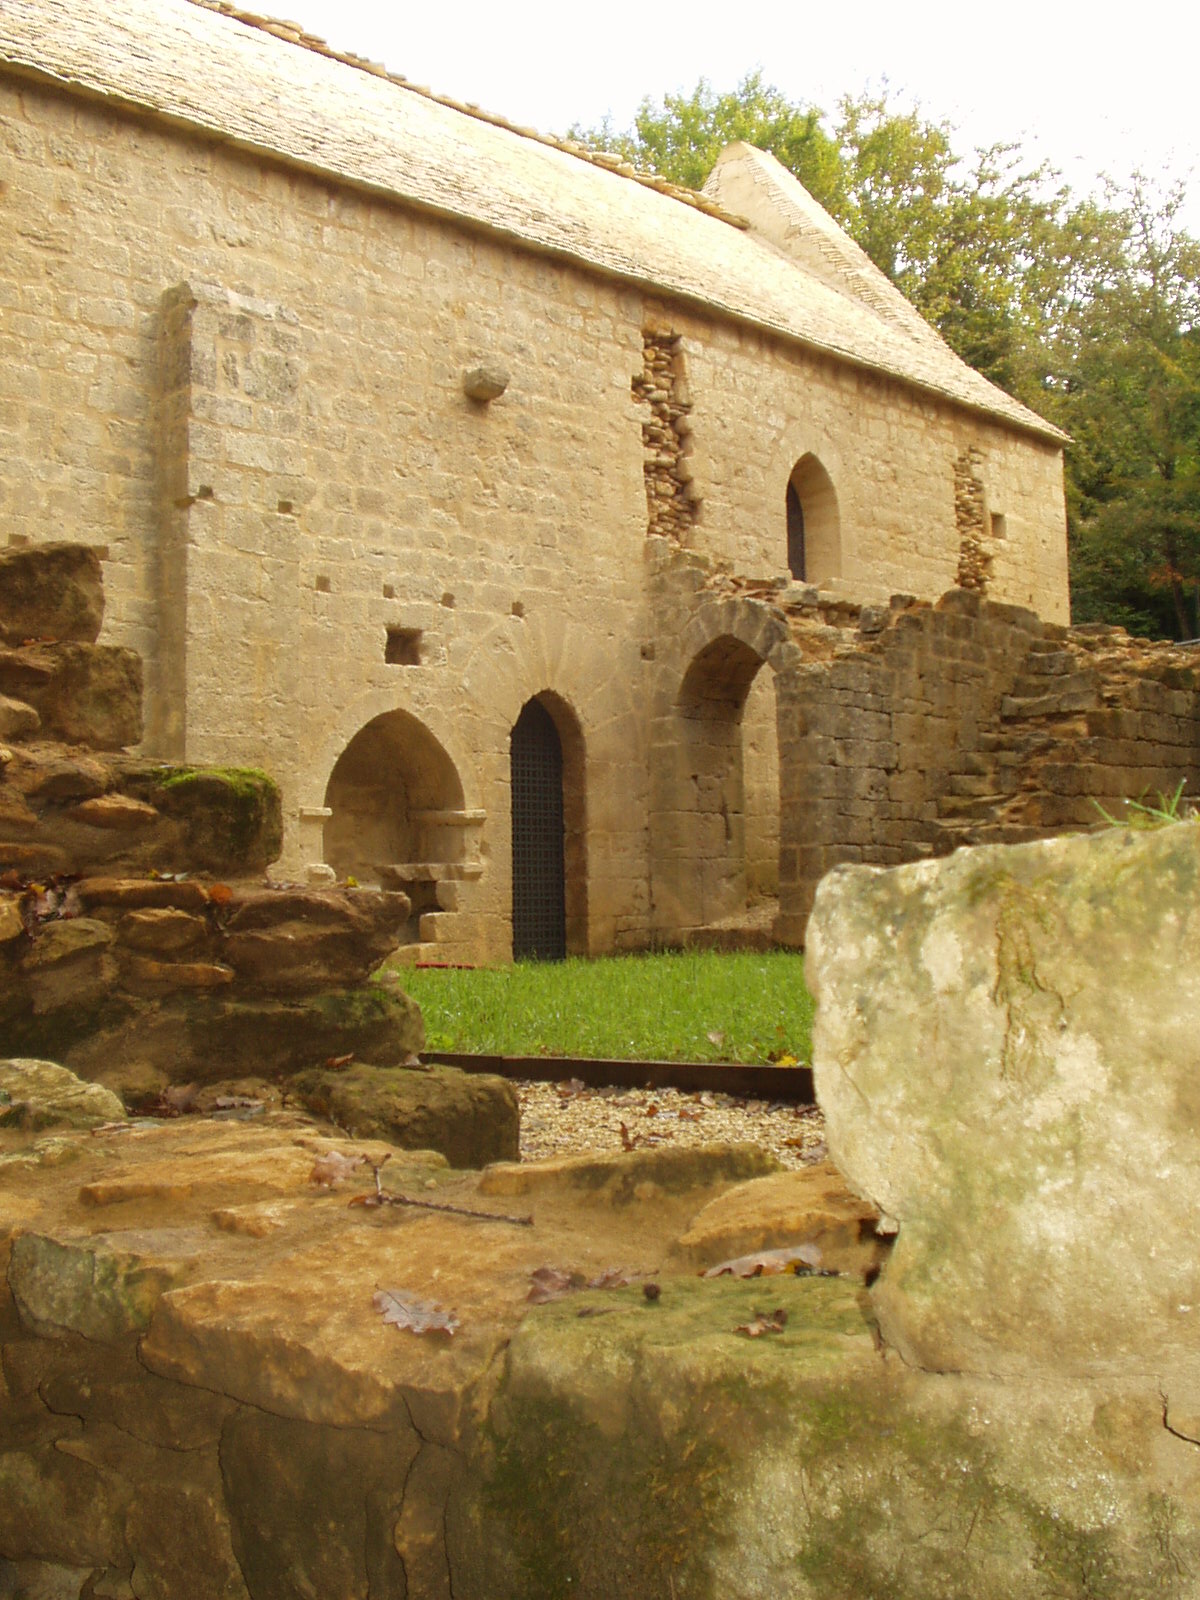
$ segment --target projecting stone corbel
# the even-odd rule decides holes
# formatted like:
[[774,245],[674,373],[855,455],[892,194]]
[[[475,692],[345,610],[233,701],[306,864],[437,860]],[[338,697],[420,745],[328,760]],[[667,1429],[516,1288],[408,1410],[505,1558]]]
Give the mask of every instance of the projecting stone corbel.
[[463,377],[463,389],[469,399],[482,403],[487,403],[497,398],[505,392],[510,381],[510,374],[502,368],[494,365],[482,365],[465,370]]

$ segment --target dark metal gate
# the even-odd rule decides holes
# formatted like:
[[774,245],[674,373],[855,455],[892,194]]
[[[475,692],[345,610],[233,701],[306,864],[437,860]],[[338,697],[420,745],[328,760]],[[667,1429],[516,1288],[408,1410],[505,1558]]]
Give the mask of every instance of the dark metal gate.
[[513,958],[559,960],[566,955],[563,781],[563,759],[560,739],[551,715],[534,699],[523,708],[511,734],[512,853],[513,909]]

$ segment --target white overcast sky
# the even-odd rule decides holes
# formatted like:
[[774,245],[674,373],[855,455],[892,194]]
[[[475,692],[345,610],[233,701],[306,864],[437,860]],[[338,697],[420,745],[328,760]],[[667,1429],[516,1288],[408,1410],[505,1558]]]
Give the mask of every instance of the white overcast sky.
[[899,103],[918,102],[926,115],[953,124],[963,148],[1019,139],[1033,154],[1049,158],[1075,188],[1089,189],[1100,172],[1124,179],[1136,167],[1161,180],[1184,180],[1189,188],[1186,223],[1200,235],[1200,0],[1111,5],[1021,0],[892,3],[784,0],[600,0],[491,0],[261,0],[260,10],[295,20],[333,45],[379,61],[416,82],[544,131],[562,132],[574,121],[593,126],[607,113],[623,128],[644,96],[692,89],[701,77],[726,90],[755,67],[788,96],[832,111],[839,95],[888,86]]

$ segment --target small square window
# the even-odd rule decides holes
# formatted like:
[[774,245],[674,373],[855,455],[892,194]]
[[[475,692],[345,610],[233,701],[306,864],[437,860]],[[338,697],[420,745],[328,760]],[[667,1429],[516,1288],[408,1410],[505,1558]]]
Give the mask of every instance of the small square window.
[[386,629],[385,652],[385,662],[389,664],[415,666],[421,664],[420,649],[422,630],[388,625]]
[[1007,520],[1005,514],[994,512],[990,514],[990,533],[992,538],[998,540],[1005,540],[1007,533]]

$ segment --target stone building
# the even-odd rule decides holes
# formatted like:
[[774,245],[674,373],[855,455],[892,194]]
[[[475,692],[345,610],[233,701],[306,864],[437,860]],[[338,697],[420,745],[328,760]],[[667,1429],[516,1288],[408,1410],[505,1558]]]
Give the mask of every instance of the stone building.
[[[206,0],[6,0],[0,11],[0,541],[84,538],[106,548],[107,638],[140,650],[147,670],[146,750],[169,758],[268,767],[285,796],[284,876],[332,870],[405,888],[415,903],[412,936],[458,959],[619,948],[694,935],[779,897],[778,936],[798,941],[817,875],[835,859],[894,860],[947,845],[945,794],[999,816],[992,727],[1034,654],[1060,654],[1068,609],[1060,433],[963,365],[777,161],[743,144],[726,150],[701,195],[433,95],[297,31]],[[963,590],[947,612],[920,603]]]

